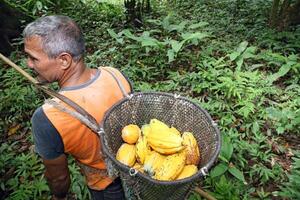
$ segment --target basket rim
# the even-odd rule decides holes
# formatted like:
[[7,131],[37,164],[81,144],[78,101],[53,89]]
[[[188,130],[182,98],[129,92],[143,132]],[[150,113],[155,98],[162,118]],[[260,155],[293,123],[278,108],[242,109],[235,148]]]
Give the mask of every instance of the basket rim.
[[129,95],[123,98],[117,102],[105,112],[103,119],[100,124],[101,129],[103,130],[103,134],[100,137],[102,145],[102,149],[105,155],[116,165],[124,172],[130,172],[131,168],[125,165],[116,159],[105,145],[104,136],[105,132],[104,127],[104,123],[108,117],[112,110],[121,105],[125,102],[130,100],[133,96],[146,95],[156,95],[165,96],[178,99],[189,102],[202,111],[209,120],[210,125],[214,128],[217,136],[217,143],[216,148],[212,156],[208,162],[200,169],[199,169],[197,173],[189,177],[183,179],[170,181],[166,181],[156,180],[142,173],[138,172],[136,175],[151,182],[155,184],[168,185],[181,184],[193,181],[197,178],[200,178],[206,176],[209,170],[217,159],[220,152],[221,146],[221,135],[216,123],[212,119],[208,112],[197,104],[187,98],[177,94],[164,92],[134,92]]

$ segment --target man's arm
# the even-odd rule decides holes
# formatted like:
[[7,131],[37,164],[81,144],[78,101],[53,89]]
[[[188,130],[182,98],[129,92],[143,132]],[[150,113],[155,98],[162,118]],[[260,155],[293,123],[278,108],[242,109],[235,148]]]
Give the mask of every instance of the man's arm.
[[54,196],[54,199],[65,199],[66,196],[68,192],[70,185],[70,176],[68,166],[67,158],[65,154],[63,154],[58,157],[54,159],[42,159],[46,169],[45,174],[46,178],[51,191]]

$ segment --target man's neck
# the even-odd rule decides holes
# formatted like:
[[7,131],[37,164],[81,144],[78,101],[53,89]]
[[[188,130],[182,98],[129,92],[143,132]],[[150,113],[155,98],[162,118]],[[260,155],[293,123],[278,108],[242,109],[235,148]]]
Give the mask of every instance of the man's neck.
[[79,62],[77,63],[73,63],[75,64],[68,69],[67,69],[58,82],[61,89],[62,88],[67,87],[80,85],[86,82],[92,78],[95,73],[96,70],[91,69],[86,67],[84,63],[83,62]]

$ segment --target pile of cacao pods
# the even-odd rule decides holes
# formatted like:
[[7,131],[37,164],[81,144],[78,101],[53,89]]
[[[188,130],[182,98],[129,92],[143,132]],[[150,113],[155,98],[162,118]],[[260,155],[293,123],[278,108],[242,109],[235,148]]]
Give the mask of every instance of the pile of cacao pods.
[[177,180],[189,177],[196,173],[198,171],[197,167],[200,161],[200,153],[198,145],[193,133],[189,132],[183,132],[182,134],[174,127],[170,127],[166,124],[156,119],[151,119],[149,124],[143,125],[141,128],[136,125],[132,124],[123,127],[121,135],[124,142],[118,150],[115,158],[122,163],[139,171],[148,175],[154,179],[166,181],[170,181]]

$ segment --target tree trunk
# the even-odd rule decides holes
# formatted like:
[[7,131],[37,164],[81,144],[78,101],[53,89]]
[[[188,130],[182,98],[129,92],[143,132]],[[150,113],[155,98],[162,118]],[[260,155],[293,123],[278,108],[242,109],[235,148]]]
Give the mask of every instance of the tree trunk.
[[127,21],[126,24],[131,24],[138,28],[142,26],[143,25],[142,21],[142,17],[144,13],[148,13],[151,11],[150,0],[124,0],[125,9]]
[[22,32],[22,27],[21,29],[22,23],[20,22],[24,20],[28,21],[30,19],[26,15],[22,13],[2,0],[0,0],[0,48],[0,52],[6,56],[9,56],[10,54],[13,50],[11,43],[14,38],[20,37]]
[[142,26],[142,21],[141,6],[141,2],[138,0],[124,0],[125,12],[126,17],[127,19],[126,24],[131,24],[138,28]]
[[278,20],[278,16],[279,6],[280,0],[274,0],[272,6],[270,17],[270,25],[271,27],[275,27],[277,24]]
[[273,3],[271,11],[270,19],[269,23],[271,28],[276,28],[281,31],[289,27],[287,26],[300,24],[300,0],[298,0],[294,3],[291,2],[291,0],[284,0],[280,5],[280,0],[274,0]]

